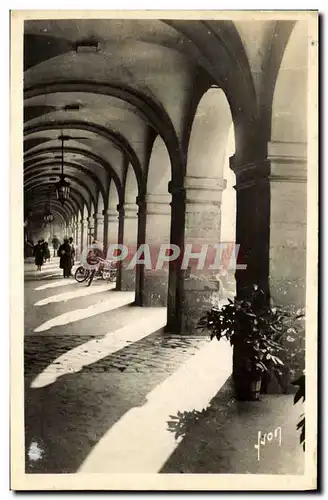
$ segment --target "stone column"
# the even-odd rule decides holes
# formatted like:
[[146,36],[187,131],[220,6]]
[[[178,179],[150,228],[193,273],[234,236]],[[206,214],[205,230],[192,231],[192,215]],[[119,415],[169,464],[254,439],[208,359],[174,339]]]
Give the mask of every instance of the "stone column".
[[245,269],[236,269],[236,280],[237,296],[242,297],[247,297],[251,292],[255,283],[266,293],[268,293],[269,257],[269,231],[270,209],[270,193],[268,181],[269,169],[269,164],[266,159],[262,159],[255,162],[236,162],[236,157],[230,157],[230,166],[236,174],[236,243],[239,247],[238,264],[245,266]]
[[[139,195],[136,200],[138,208],[137,215],[137,244],[136,249],[140,249],[140,254],[139,252],[135,259],[135,263],[139,258],[142,262],[145,257],[145,247],[143,246],[145,242],[146,224],[146,202],[145,195]],[[139,306],[143,306],[143,297],[142,293],[144,286],[144,276],[145,268],[144,263],[137,264],[136,262],[135,269],[135,305]]]
[[167,305],[169,270],[169,266],[167,262],[157,269],[156,268],[161,249],[161,245],[170,245],[171,207],[170,203],[172,198],[170,194],[147,194],[145,201],[145,242],[148,246],[150,252],[151,264],[151,270],[142,265],[143,276],[141,293],[143,306],[153,306],[155,307]]
[[[186,198],[186,210],[184,244],[184,255],[182,263],[182,268],[189,266],[184,270],[182,307],[183,311],[182,324],[182,332],[196,333],[196,326],[202,315],[214,305],[218,303],[219,297],[219,292],[215,276],[219,273],[219,269],[211,269],[216,257],[216,245],[220,244],[221,211],[220,213],[222,193],[225,187],[226,181],[221,178],[213,178],[191,177],[186,176],[185,180]],[[188,250],[201,255],[187,263]]]
[[240,261],[247,266],[246,270],[237,270],[236,276],[238,296],[246,296],[254,284],[259,285],[276,303],[303,306],[305,301],[306,257],[306,219],[307,213],[306,178],[306,145],[299,143],[268,143],[268,157],[253,163],[237,164],[231,158],[231,165],[236,174],[237,208],[236,241],[240,246]]
[[79,248],[80,250],[81,236],[81,226],[79,222],[77,221],[76,220],[75,227],[75,240],[74,245],[75,243],[76,260],[80,258],[80,253]]
[[94,227],[95,229],[94,220],[94,215],[88,218],[88,244],[90,245],[92,242],[94,238]]
[[117,244],[118,242],[119,217],[119,213],[117,209],[111,208],[106,211],[105,216],[107,219],[107,246],[111,244]]
[[[270,162],[270,232],[269,255],[269,277],[270,295],[275,303],[292,304],[298,307],[305,307],[306,256],[307,210],[307,157],[306,144],[300,143],[272,143],[268,143],[268,158]],[[317,255],[312,255],[313,259],[317,259]]]
[[104,215],[99,213],[95,214],[94,215],[94,238],[101,243],[104,243]]
[[[123,244],[124,228],[124,207],[122,204],[117,205],[118,219],[118,226],[117,243],[119,244]],[[118,261],[117,264],[116,288],[117,291],[121,291],[122,287],[122,261]],[[110,242],[110,239],[108,239],[108,242]]]
[[[180,257],[169,262],[169,268],[168,294],[167,301],[167,324],[166,331],[171,333],[180,334],[182,330],[183,323],[182,319],[184,315],[182,308],[183,286],[183,273],[181,269],[181,258]],[[185,214],[186,192],[182,184],[174,184],[171,180],[168,185],[168,192],[172,195],[171,210],[171,219],[170,242],[175,245],[181,250],[181,254],[183,254],[184,248]]]
[[85,218],[81,220],[81,234],[82,232],[81,241],[81,248],[80,246],[81,254],[86,247],[87,247],[88,243],[88,220],[89,219]]
[[121,269],[121,291],[135,291],[136,269],[128,269],[129,264],[135,254],[137,247],[138,216],[138,205],[135,203],[124,203],[124,220],[123,239],[123,243],[128,249],[128,257],[122,262]]

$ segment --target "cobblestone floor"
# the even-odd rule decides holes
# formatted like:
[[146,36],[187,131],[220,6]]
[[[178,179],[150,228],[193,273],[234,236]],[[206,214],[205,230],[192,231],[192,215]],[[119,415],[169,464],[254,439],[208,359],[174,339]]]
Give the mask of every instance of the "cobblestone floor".
[[[75,472],[104,433],[130,409],[142,405],[148,393],[171,374],[197,351],[207,340],[203,337],[181,337],[165,334],[159,329],[136,341],[126,339],[124,347],[107,356],[104,350],[102,359],[92,362],[92,357],[88,360],[89,343],[93,341],[101,343],[104,335],[115,334],[120,328],[135,324],[144,318],[145,310],[127,305],[80,320],[53,327],[40,333],[34,331],[39,325],[67,312],[95,307],[100,303],[108,300],[108,296],[117,296],[117,292],[109,290],[74,298],[74,293],[70,300],[54,302],[41,306],[34,305],[43,300],[76,290],[78,294],[85,285],[62,279],[50,275],[56,273],[55,265],[49,264],[41,277],[34,270],[33,264],[26,266],[25,275],[28,279],[25,284],[25,417],[27,461],[25,469],[29,472],[63,473]],[[30,388],[34,379],[51,364],[55,365],[60,356],[73,352],[70,362],[74,367],[74,350],[81,346],[88,363],[77,373],[66,373],[47,386],[39,388]],[[29,460],[30,444],[35,442],[41,451],[42,460]],[[159,308],[146,309],[151,323],[153,314],[157,315],[164,312]],[[88,290],[93,293],[96,287],[104,286],[102,282],[96,280]],[[52,286],[54,279],[58,281],[58,287]],[[51,283],[50,289],[43,286]]]
[[[165,308],[132,308],[133,294],[116,292],[99,280],[94,282],[86,294],[85,285],[61,278],[57,259],[53,259],[39,275],[31,263],[25,266],[25,423],[26,473],[118,472],[219,473],[301,473],[303,463],[294,423],[296,410],[290,411],[293,406],[291,397],[266,397],[260,403],[239,405],[225,384],[231,373],[231,351],[229,346],[211,342],[204,336],[176,336],[162,332],[166,315]],[[254,458],[254,439],[259,426],[267,431],[285,421],[284,436],[285,449],[271,447],[260,463]],[[210,403],[213,411],[199,424],[191,426],[184,439],[178,438],[168,429],[170,418],[180,412],[187,415],[194,409],[206,408]],[[39,325],[49,325],[39,332]]]

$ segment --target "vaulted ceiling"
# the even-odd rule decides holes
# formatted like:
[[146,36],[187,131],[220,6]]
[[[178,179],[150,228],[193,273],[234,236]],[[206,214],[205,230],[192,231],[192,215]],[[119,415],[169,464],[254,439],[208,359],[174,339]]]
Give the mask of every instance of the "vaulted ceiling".
[[[120,202],[124,197],[124,186],[127,168],[133,168],[140,190],[144,183],[151,146],[157,135],[161,136],[168,150],[173,165],[175,158],[183,158],[186,138],[190,131],[194,110],[203,92],[212,84],[221,87],[227,95],[234,118],[240,116],[249,122],[255,120],[260,99],[263,69],[279,24],[272,21],[259,21],[255,30],[258,43],[254,44],[254,26],[248,22],[160,20],[112,20],[76,19],[25,21],[24,34],[24,176],[25,204],[37,217],[42,212],[50,189],[54,194],[54,185],[59,179],[61,163],[61,143],[59,138],[62,134],[70,137],[64,144],[64,173],[72,188],[70,201],[63,207],[54,200],[53,205],[58,217],[69,218],[83,209],[84,204],[97,206],[99,192],[107,209],[111,182],[115,184]],[[287,23],[284,28],[289,34],[294,23]],[[240,81],[243,86],[243,92],[235,90]]]

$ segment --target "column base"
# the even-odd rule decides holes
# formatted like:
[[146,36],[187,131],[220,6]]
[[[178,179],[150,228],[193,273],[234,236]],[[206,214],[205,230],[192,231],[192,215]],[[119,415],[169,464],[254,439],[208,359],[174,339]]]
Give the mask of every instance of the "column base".
[[[217,283],[212,276],[207,279],[202,277],[198,278],[185,279],[184,284],[184,289],[182,305],[182,331],[191,334],[201,335],[202,331],[197,328],[199,320],[213,307],[218,306],[223,299],[222,292],[219,287],[218,281]],[[208,335],[208,333],[204,331],[203,335]]]
[[276,304],[285,306],[289,306],[291,305],[297,308],[304,308],[306,303],[306,276],[297,279],[288,278],[290,279],[285,279],[269,278],[270,296],[273,304]]
[[163,272],[149,270],[145,270],[144,273],[143,283],[142,298],[142,305],[146,307],[167,307],[168,283],[168,272]]
[[136,283],[136,270],[134,269],[131,270],[127,269],[127,265],[123,261],[122,263],[121,276],[120,291],[135,291]]

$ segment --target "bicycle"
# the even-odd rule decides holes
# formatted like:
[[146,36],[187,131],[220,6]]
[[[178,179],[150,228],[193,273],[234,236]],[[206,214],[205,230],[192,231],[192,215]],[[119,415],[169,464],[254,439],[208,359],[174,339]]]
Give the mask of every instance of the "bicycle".
[[[99,279],[109,280],[111,283],[116,281],[117,270],[114,264],[98,257],[98,261],[100,264],[98,268],[90,270],[80,265],[75,272],[74,278],[80,283],[84,282],[88,280],[88,286],[90,286],[94,278]],[[106,267],[106,264],[110,265]]]

